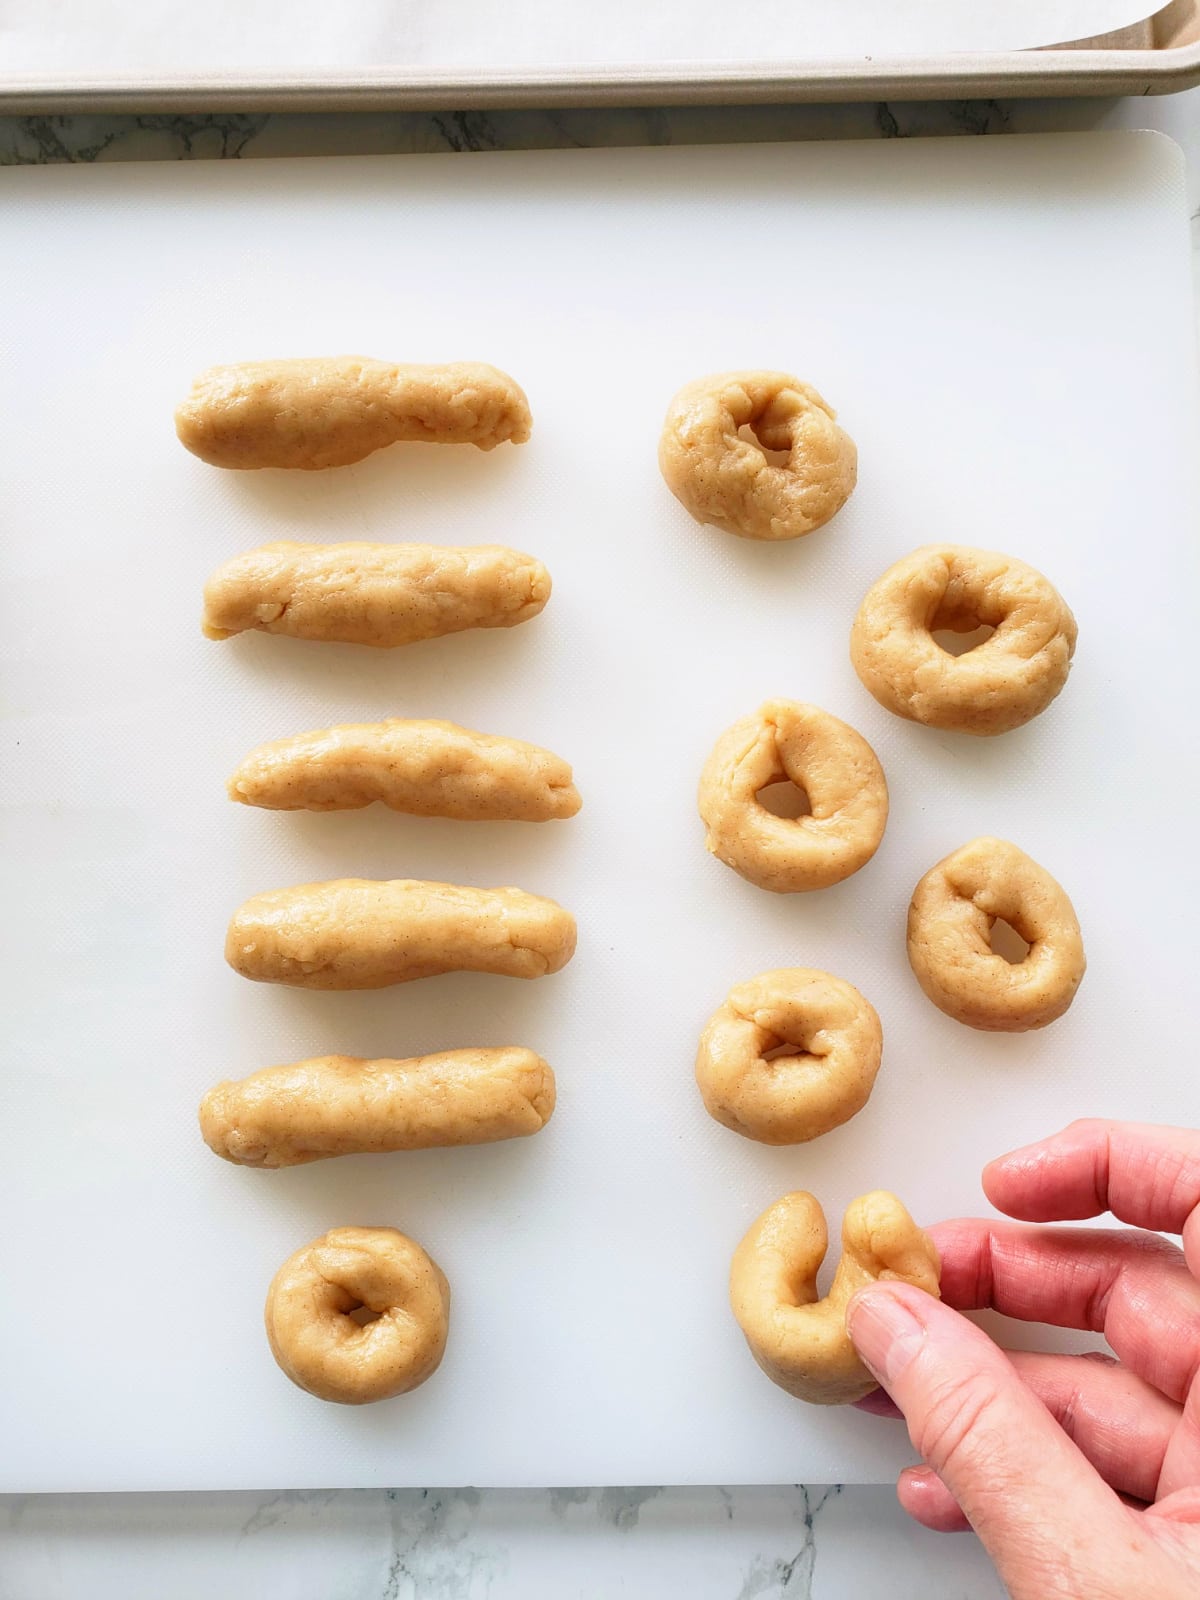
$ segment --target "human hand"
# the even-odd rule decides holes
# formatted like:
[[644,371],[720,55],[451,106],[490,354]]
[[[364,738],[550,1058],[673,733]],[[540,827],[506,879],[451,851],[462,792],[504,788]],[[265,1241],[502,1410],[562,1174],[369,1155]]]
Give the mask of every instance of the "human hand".
[[[848,1329],[861,1357],[886,1390],[859,1403],[863,1408],[906,1418],[912,1443],[928,1465],[904,1469],[897,1484],[900,1502],[912,1517],[933,1530],[976,1529],[1014,1600],[1197,1600],[1200,1583],[1200,1133],[1167,1127],[1088,1120],[988,1164],[982,1186],[995,1208],[1030,1223],[1112,1214],[1133,1229],[1033,1228],[1003,1221],[960,1219],[929,1229],[942,1255],[942,1303],[904,1284],[880,1282],[859,1292],[848,1308]],[[1003,1351],[955,1310],[987,1307],[1024,1320],[1102,1331],[1118,1357]],[[1182,1250],[1166,1241],[1138,1228],[1182,1234]]]

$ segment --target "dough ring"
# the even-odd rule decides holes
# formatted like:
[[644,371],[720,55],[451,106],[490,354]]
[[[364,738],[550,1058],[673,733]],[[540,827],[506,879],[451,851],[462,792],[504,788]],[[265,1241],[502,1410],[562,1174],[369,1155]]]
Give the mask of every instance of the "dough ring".
[[827,1297],[817,1299],[816,1277],[827,1250],[828,1234],[821,1206],[812,1194],[798,1190],[783,1197],[756,1219],[734,1254],[730,1278],[730,1304],[755,1359],[769,1377],[792,1395],[811,1403],[829,1405],[855,1402],[878,1386],[860,1361],[846,1330],[846,1305],[857,1290],[878,1279],[907,1282],[939,1298],[940,1261],[935,1247],[894,1195],[879,1190],[855,1199],[847,1209],[842,1228],[843,1254]]
[[[802,967],[769,971],[735,987],[704,1029],[696,1061],[696,1078],[706,1109],[722,1125],[767,1145],[806,1143],[847,1121],[863,1108],[870,1095],[882,1055],[882,1028],[874,1008],[852,985],[826,972]],[[766,1059],[781,1045],[793,1047],[791,1053]]]
[[[772,541],[795,539],[826,524],[844,504],[857,482],[857,452],[854,443],[836,423],[836,414],[813,388],[784,372],[754,370],[718,374],[690,382],[676,394],[668,410],[659,446],[659,467],[670,490],[695,519],[745,538]],[[767,452],[787,452],[786,463],[775,464]]]
[[284,1373],[298,1386],[321,1399],[355,1405],[389,1398],[419,1387],[439,1367],[447,1340],[450,1288],[438,1266],[420,1246],[393,1228],[343,1227],[332,1230],[294,1253],[280,1268],[271,1283],[265,1309],[266,1330],[273,1355]]
[[[871,747],[854,729],[816,706],[774,699],[734,724],[719,738],[703,770],[699,784],[698,809],[707,829],[706,848],[754,885],[778,893],[818,890],[850,877],[870,860],[882,839],[888,812],[888,793],[883,771]],[[774,815],[756,798],[761,790],[785,778],[806,792],[812,814],[792,819]]]
[[[942,1012],[970,1026],[987,1031],[1021,1032],[1046,1026],[1068,1010],[1084,974],[1086,963],[1079,923],[1069,897],[1052,876],[1012,843],[984,836],[961,847],[929,870],[915,888],[908,914],[907,939],[909,962],[924,992]],[[992,951],[991,932],[998,918],[1008,922],[1029,946],[1028,953],[1015,965]]]
[[[993,552],[953,544],[922,547],[889,569],[868,592],[851,627],[851,659],[860,680],[882,706],[904,718],[942,729],[979,735],[995,735],[1020,727],[1046,709],[1066,684],[1077,636],[1076,620],[1060,595],[1044,576],[1020,560]],[[933,636],[936,631],[971,632],[983,624],[995,630],[990,636],[958,657],[943,649]]]

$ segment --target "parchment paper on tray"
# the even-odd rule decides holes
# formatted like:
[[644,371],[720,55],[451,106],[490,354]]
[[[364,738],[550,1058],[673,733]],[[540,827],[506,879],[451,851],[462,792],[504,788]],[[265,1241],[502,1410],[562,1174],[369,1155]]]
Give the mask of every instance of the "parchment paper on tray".
[[591,0],[584,6],[549,0],[346,0],[210,0],[203,7],[183,7],[173,0],[58,0],[54,6],[35,6],[27,0],[0,0],[3,76],[52,72],[197,73],[214,70],[357,69],[393,66],[510,70],[553,65],[654,65],[682,61],[785,61],[1027,49],[1101,35],[1145,19],[1149,0],[913,0],[760,0],[751,8],[725,0]]

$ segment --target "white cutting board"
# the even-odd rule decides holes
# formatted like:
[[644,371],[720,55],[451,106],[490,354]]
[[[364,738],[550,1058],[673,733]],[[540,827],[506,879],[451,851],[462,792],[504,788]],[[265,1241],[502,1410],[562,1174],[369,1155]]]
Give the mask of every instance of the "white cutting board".
[[[0,182],[0,395],[6,1062],[0,1078],[0,1490],[883,1480],[908,1453],[902,1430],[852,1412],[805,1409],[770,1384],[752,1363],[725,1303],[728,1259],[750,1218],[789,1187],[813,1188],[834,1217],[863,1189],[893,1187],[922,1221],[977,1209],[983,1160],[1083,1113],[1197,1121],[1194,1007],[1197,416],[1187,230],[1179,150],[1156,135],[11,170]],[[871,581],[915,544],[947,538],[1009,549],[1046,571],[1077,611],[1081,642],[1068,690],[1033,726],[991,742],[943,735],[889,717],[857,683],[846,654],[852,612]],[[560,1078],[559,1111],[536,1139],[482,1149],[345,1159],[274,1174],[223,1165],[200,1143],[196,1102],[217,1078],[325,1051],[386,1055],[511,1041],[543,1051]],[[196,370],[216,360],[341,351],[414,359],[487,358],[526,385],[536,421],[531,445],[484,454],[407,445],[330,474],[222,474],[176,444],[170,413]],[[579,916],[579,954],[564,974],[531,984],[462,974],[369,995],[308,994],[246,983],[222,963],[225,920],[250,892],[346,873],[515,884],[558,898]],[[243,548],[275,537],[509,541],[544,558],[557,583],[546,614],[528,626],[380,653],[255,636],[215,645],[198,633],[200,588],[211,567]],[[442,717],[543,743],[573,760],[586,807],[576,821],[539,827],[250,812],[224,799],[226,773],[261,738],[395,713]],[[817,701],[863,730],[891,784],[892,818],[878,858],[844,886],[804,897],[763,894],[706,855],[693,800],[698,771],[720,730],[774,694]],[[796,371],[835,403],[861,451],[860,487],[832,527],[792,546],[753,546],[691,523],[659,482],[655,439],[670,394],[697,373],[758,363]],[[1079,910],[1091,966],[1073,1010],[1036,1036],[982,1036],[934,1011],[906,968],[903,913],[915,879],[950,848],[986,831],[1011,836],[1062,880]],[[435,1253],[455,1290],[449,1354],[435,1379],[411,1397],[354,1411],[293,1389],[272,1363],[260,1323],[267,1283],[287,1253],[334,1224],[398,1224]],[[853,1122],[807,1148],[762,1149],[707,1118],[690,1076],[697,1034],[733,982],[787,963],[823,966],[861,986],[883,1016],[886,1055],[873,1100]]]

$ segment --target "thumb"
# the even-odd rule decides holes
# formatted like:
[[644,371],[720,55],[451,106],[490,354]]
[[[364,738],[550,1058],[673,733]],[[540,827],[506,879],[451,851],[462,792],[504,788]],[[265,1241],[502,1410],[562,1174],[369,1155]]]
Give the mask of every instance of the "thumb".
[[[1087,1572],[1102,1555],[1105,1529],[1119,1537],[1128,1514],[1115,1493],[1108,1488],[1063,1433],[1044,1406],[1021,1381],[1009,1361],[984,1333],[940,1301],[902,1282],[878,1282],[858,1292],[847,1309],[848,1330],[860,1356],[905,1415],[913,1446],[946,1484],[986,1546],[1014,1594],[1035,1594],[1048,1573]],[[1105,1564],[1111,1572],[1113,1551]]]

